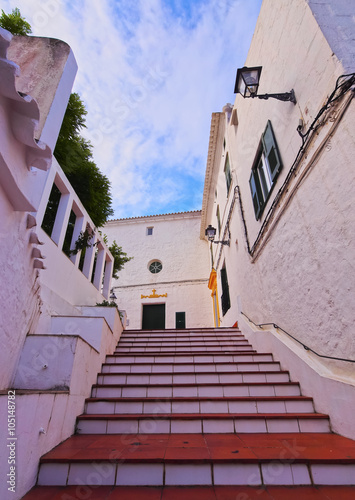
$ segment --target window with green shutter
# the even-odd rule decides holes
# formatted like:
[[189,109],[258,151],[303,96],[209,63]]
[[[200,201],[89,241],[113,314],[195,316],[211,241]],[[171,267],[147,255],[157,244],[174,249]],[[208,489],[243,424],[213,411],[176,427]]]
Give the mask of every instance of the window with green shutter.
[[220,272],[222,291],[221,299],[222,311],[223,316],[224,316],[231,306],[228,281],[226,268],[224,263],[222,268]]
[[249,181],[255,215],[256,219],[259,220],[267,202],[278,175],[282,168],[282,164],[281,159],[273,131],[272,126],[269,120],[263,134],[262,135],[259,147],[259,151],[256,156]]
[[217,205],[217,209],[216,213],[218,229],[218,236],[220,236],[221,226],[220,214],[220,210],[219,205]]
[[232,180],[231,176],[231,172],[230,168],[229,157],[227,153],[224,170],[226,181],[227,193],[227,197],[229,192]]

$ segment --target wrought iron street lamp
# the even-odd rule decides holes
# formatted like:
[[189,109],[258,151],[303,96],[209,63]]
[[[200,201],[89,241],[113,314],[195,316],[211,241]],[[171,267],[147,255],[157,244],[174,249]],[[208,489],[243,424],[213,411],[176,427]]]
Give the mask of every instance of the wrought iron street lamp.
[[214,241],[216,233],[216,229],[211,225],[210,225],[206,228],[205,232],[205,236],[207,236],[208,241],[210,241],[212,243],[226,245],[230,246],[230,242],[229,238],[227,241]]
[[296,104],[295,94],[293,89],[289,92],[283,93],[261,94],[262,95],[257,94],[260,79],[260,75],[262,70],[262,65],[257,67],[244,67],[237,70],[236,80],[234,92],[239,93],[245,98],[253,98],[258,97],[256,98],[267,100],[265,99],[274,98],[283,101],[288,101],[292,102]]

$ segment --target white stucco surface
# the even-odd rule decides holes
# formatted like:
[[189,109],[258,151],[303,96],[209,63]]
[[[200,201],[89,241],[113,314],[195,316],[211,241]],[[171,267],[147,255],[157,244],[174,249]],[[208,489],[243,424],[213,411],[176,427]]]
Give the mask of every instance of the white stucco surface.
[[[113,352],[122,331],[122,325],[115,307],[109,311],[91,307],[87,318],[85,312],[75,306],[94,305],[108,295],[111,273],[106,271],[102,290],[101,284],[104,259],[109,270],[112,258],[104,244],[98,240],[99,254],[95,285],[91,283],[89,259],[87,277],[78,268],[78,258],[70,259],[61,252],[71,206],[81,215],[80,221],[92,223],[56,162],[52,162],[51,150],[55,144],[70,92],[76,70],[76,64],[69,47],[62,42],[18,36],[7,54],[12,35],[0,28],[0,122],[1,126],[0,143],[0,283],[0,423],[5,437],[8,429],[8,395],[15,393],[14,425],[16,441],[16,493],[9,492],[5,476],[0,485],[0,498],[18,500],[35,484],[39,458],[73,433],[76,418],[81,412],[106,354]],[[71,201],[73,205],[63,203],[60,220],[56,223],[54,239],[49,238],[40,227],[54,178],[65,192],[65,201]],[[0,469],[5,474],[9,471],[8,457],[6,445],[0,451]],[[51,320],[53,314],[62,316],[53,327],[65,335],[53,335]],[[28,94],[33,92],[38,101]],[[17,63],[9,59],[13,55]],[[91,345],[80,336],[86,337]]]
[[[188,212],[184,213],[126,219],[108,222],[103,230],[111,244],[116,239],[118,245],[133,259],[126,264],[123,270],[119,272],[119,279],[112,283],[116,294],[118,307],[126,311],[129,324],[128,329],[142,328],[142,309],[144,304],[166,303],[166,328],[175,328],[175,312],[186,312],[186,327],[213,326],[212,307],[210,297],[210,292],[207,287],[210,269],[207,241],[199,239],[200,222],[201,216],[200,212]],[[156,274],[152,274],[149,270],[149,264],[154,261],[161,261],[163,270]],[[152,228],[153,235],[147,235],[147,228]],[[155,295],[164,295],[154,298],[153,290],[156,290]]]
[[[0,253],[2,261],[0,276],[1,281],[0,328],[1,353],[0,358],[3,368],[0,375],[0,389],[11,386],[21,350],[24,344],[26,334],[33,333],[36,329],[41,312],[41,283],[39,271],[43,266],[40,251],[37,244],[36,223],[29,223],[29,211],[34,212],[38,209],[48,170],[51,164],[51,151],[47,144],[41,142],[36,134],[38,124],[41,119],[41,131],[46,125],[51,105],[56,100],[55,110],[49,119],[57,124],[57,132],[53,131],[51,138],[55,143],[61,120],[64,113],[76,69],[66,67],[67,53],[60,65],[53,55],[50,62],[53,71],[48,71],[48,59],[42,60],[42,64],[21,68],[17,63],[23,63],[27,51],[20,48],[31,43],[28,37],[16,37],[16,43],[10,33],[0,27],[1,72],[0,91],[0,120],[1,124],[0,147],[0,213],[1,217],[0,236]],[[18,92],[27,93],[34,88],[21,86],[26,81],[30,84],[31,76],[35,75],[38,84],[41,75],[46,77],[48,95],[40,97],[41,105],[30,95],[23,95]],[[58,81],[65,79],[67,90],[57,95]],[[41,50],[48,39],[41,39],[37,55],[41,56]],[[11,52],[12,41],[17,49]],[[16,62],[10,58],[17,55]],[[55,67],[57,80],[53,74]]]
[[272,325],[258,329],[241,315],[240,320],[240,327],[248,340],[259,352],[272,352],[275,360],[280,361],[282,369],[289,371],[291,379],[300,383],[302,395],[313,397],[316,412],[329,414],[333,432],[355,439],[355,422],[353,417],[355,410],[355,376],[353,371],[348,376],[343,369],[343,363],[321,359],[311,352],[306,350],[280,330],[273,328]]
[[[75,325],[70,317],[60,319],[65,330],[78,329],[75,335],[62,335],[58,334],[36,335],[27,336],[24,348],[14,384],[16,411],[16,493],[9,494],[4,480],[0,485],[0,498],[19,500],[36,482],[39,460],[41,456],[74,433],[76,417],[83,411],[85,398],[89,396],[92,387],[106,355],[113,352],[122,332],[122,326],[116,308],[92,308],[91,317],[76,318]],[[97,331],[96,342],[100,339],[99,351],[80,337],[88,325],[95,325],[99,321],[102,329]],[[0,393],[0,424],[7,429],[7,390]],[[0,452],[0,469],[5,472],[8,468],[6,453]],[[112,330],[101,315],[107,315],[113,328]],[[80,318],[81,326],[77,323]]]
[[[355,342],[353,333],[355,285],[354,257],[355,221],[353,206],[355,195],[354,161],[355,153],[355,137],[354,130],[355,106],[351,90],[333,104],[329,112],[323,114],[317,132],[312,135],[304,154],[264,229],[252,255],[248,252],[254,245],[267,215],[303,143],[296,129],[302,119],[304,134],[333,91],[339,76],[349,71],[339,54],[349,49],[346,40],[337,35],[338,16],[329,16],[320,23],[318,15],[327,2],[308,2],[314,6],[314,12],[305,0],[279,2],[264,0],[246,63],[248,67],[263,66],[258,94],[295,90],[297,104],[275,100],[244,99],[240,94],[236,96],[234,108],[239,123],[230,123],[224,113],[216,113],[212,120],[211,135],[214,140],[215,161],[208,174],[211,184],[203,200],[207,224],[218,225],[216,211],[219,205],[221,217],[221,234],[227,234],[228,219],[231,238],[231,247],[214,246],[214,263],[218,276],[217,293],[221,297],[220,269],[226,264],[231,306],[224,316],[219,308],[221,326],[232,326],[237,319],[242,326],[240,311],[245,312],[256,324],[274,322],[321,355],[355,360]],[[315,398],[319,410],[331,414],[334,431],[354,437],[353,406],[345,400],[353,395],[353,362],[325,360],[324,365],[343,382],[335,381],[324,369],[308,390],[307,377],[313,377],[312,370],[306,368],[301,379],[306,391]],[[260,140],[269,119],[271,121],[283,165],[260,219],[256,221],[249,183]],[[295,378],[302,374],[303,362],[295,356],[284,356],[284,369],[296,367]],[[232,186],[227,194],[224,166],[227,153],[231,164]],[[324,36],[320,28],[326,22],[337,42],[337,52],[333,49],[328,36]],[[269,342],[270,350],[285,350]],[[257,343],[256,348],[263,348],[267,344]],[[220,127],[216,136],[216,123]],[[344,402],[337,403],[337,396]]]
[[355,55],[354,32],[355,27],[354,10],[354,4],[352,0],[322,0],[320,3],[319,0],[308,0],[309,7],[311,8],[312,12],[329,44],[339,60],[342,62],[345,72],[353,72],[355,67]]
[[12,379],[26,335],[30,331],[34,328],[38,320],[40,303],[39,290],[40,285],[37,271],[33,269],[31,256],[32,246],[28,243],[30,230],[26,229],[26,214],[13,211],[0,187],[0,203],[1,217],[0,242],[0,254],[3,263],[0,267],[0,281],[2,285],[0,289],[0,364],[2,368],[0,372],[0,388],[4,389],[10,386]]
[[[300,185],[296,176],[278,211],[254,257],[248,256],[238,197],[233,210],[230,225],[232,244],[222,250],[219,266],[226,262],[231,298],[231,308],[222,320],[224,327],[233,324],[238,318],[237,296],[241,297],[244,311],[257,323],[272,321],[278,324],[321,353],[340,357],[355,358],[355,344],[352,332],[354,287],[355,279],[353,262],[354,219],[352,204],[355,195],[353,161],[355,150],[355,141],[353,132],[354,106],[352,101],[335,128],[334,119],[327,121],[314,139],[300,167],[300,174],[309,168]],[[244,99],[238,94],[235,103],[239,121],[238,126],[228,124],[225,131],[226,147],[230,157],[233,180],[232,188],[227,199],[223,169],[224,157],[218,160],[215,167],[219,172],[215,185],[218,193],[214,205],[219,204],[224,227],[233,196],[233,188],[238,184],[251,248],[254,243],[264,218],[287,174],[302,143],[296,130],[300,117],[304,120],[306,130],[329,94],[333,91],[337,78],[344,69],[331,50],[306,2],[302,0],[285,2],[275,11],[273,0],[265,0],[246,62],[246,66],[263,65],[259,93],[295,89],[297,104],[272,100]],[[249,185],[249,178],[260,138],[265,128],[267,120],[271,120],[283,163],[283,167],[260,221],[255,220]],[[208,208],[212,224],[216,226],[216,218],[211,200]],[[219,255],[220,249],[215,248],[215,260]],[[295,56],[290,59],[291,46]]]
[[60,40],[44,37],[22,36],[13,36],[8,52],[8,57],[16,63],[22,69],[17,79],[17,89],[22,93],[31,95],[37,102],[41,111],[35,139],[42,139],[53,151],[58,136],[66,108],[62,103],[68,101],[77,70],[77,65],[73,54],[68,44]]
[[51,333],[65,335],[71,333],[81,336],[85,341],[99,352],[101,345],[101,338],[103,333],[103,329],[108,327],[103,318],[85,317],[86,316],[74,317],[52,317],[51,326]]

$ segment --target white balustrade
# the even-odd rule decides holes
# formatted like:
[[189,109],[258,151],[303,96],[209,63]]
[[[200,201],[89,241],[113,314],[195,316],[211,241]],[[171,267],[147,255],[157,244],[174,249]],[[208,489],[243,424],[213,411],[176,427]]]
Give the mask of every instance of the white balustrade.
[[[46,183],[43,190],[41,202],[36,216],[38,226],[41,226],[46,210],[53,185],[54,183],[61,194],[53,227],[50,238],[56,246],[55,252],[59,252],[67,259],[68,255],[63,253],[63,246],[68,228],[69,220],[72,210],[76,217],[70,244],[70,251],[75,250],[75,244],[79,237],[87,230],[93,236],[88,240],[88,245],[85,249],[85,255],[82,267],[82,272],[79,268],[82,249],[69,255],[69,259],[77,272],[85,276],[91,286],[93,285],[103,295],[104,299],[108,299],[110,290],[113,268],[113,258],[108,248],[98,230],[92,221],[58,163],[54,158],[53,163],[47,177]],[[54,257],[52,265],[60,265],[61,260]],[[94,275],[92,278],[93,268],[94,270]],[[48,266],[52,263],[48,261]]]

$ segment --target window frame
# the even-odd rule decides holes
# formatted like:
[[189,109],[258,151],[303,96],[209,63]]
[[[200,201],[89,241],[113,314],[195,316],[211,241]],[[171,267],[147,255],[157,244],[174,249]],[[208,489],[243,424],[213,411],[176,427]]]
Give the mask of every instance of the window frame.
[[227,152],[224,168],[224,172],[226,183],[227,193],[227,197],[228,197],[232,183],[232,178],[230,164],[229,158],[229,154]]
[[219,203],[217,206],[216,212],[217,224],[218,232],[218,236],[220,236],[221,229],[221,225],[220,210]]
[[253,164],[249,181],[249,185],[251,193],[256,221],[260,219],[264,209],[270,197],[278,176],[283,167],[280,154],[270,120],[268,120],[266,127],[261,137],[256,155]]
[[225,262],[220,270],[220,274],[221,286],[222,292],[221,297],[222,315],[225,316],[225,315],[231,307],[228,278],[227,273]]
[[148,263],[148,269],[151,274],[157,274],[161,272],[163,268],[163,265],[161,261],[157,259],[154,259]]

